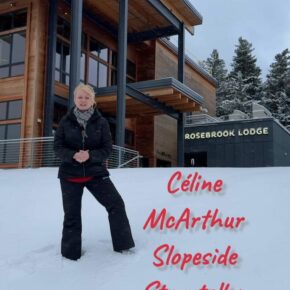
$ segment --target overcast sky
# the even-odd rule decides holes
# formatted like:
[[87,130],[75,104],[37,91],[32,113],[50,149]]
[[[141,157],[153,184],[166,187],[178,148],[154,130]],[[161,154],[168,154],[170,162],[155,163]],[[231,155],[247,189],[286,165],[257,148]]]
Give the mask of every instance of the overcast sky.
[[257,63],[263,72],[264,77],[267,73],[270,65],[274,60],[275,55],[285,49],[290,47],[290,0],[189,0],[203,17],[203,25],[196,26],[194,36],[188,34],[186,38],[186,52],[195,60],[205,60],[215,48],[219,51],[220,57],[224,59],[229,68],[234,54],[235,46],[238,42],[238,38],[241,36],[253,44],[254,54],[257,58]]

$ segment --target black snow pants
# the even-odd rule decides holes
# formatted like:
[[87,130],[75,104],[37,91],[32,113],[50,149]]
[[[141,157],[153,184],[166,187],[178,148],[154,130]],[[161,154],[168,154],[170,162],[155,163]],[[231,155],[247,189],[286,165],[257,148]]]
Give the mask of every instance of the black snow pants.
[[89,181],[82,183],[71,182],[64,179],[60,179],[63,201],[64,217],[61,247],[61,252],[64,257],[74,260],[81,258],[81,235],[82,231],[81,212],[81,203],[84,187],[86,187],[99,202],[107,209],[112,240],[114,251],[120,251],[134,247],[134,244],[128,219],[126,214],[125,207],[123,200],[109,177],[97,178],[96,177]]

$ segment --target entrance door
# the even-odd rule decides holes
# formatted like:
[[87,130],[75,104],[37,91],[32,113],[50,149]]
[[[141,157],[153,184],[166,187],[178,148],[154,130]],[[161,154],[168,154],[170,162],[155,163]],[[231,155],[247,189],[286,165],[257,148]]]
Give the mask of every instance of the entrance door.
[[185,167],[207,167],[207,152],[194,152],[190,153],[185,153],[184,158]]
[[171,162],[166,160],[158,159],[156,161],[156,167],[171,167]]

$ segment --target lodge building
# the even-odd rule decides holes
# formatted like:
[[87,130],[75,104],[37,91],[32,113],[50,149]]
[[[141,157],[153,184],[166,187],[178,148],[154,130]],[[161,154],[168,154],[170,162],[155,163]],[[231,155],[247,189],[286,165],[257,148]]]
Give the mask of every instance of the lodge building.
[[185,166],[190,167],[257,167],[280,166],[290,166],[290,132],[273,117],[267,116],[268,117],[212,122],[205,122],[202,124],[195,124],[195,126],[186,126],[185,131]]
[[[0,2],[0,140],[51,136],[60,119],[73,104],[72,90],[80,82],[88,83],[95,88],[97,105],[102,114],[109,120],[115,144],[136,150],[144,157],[144,166],[169,166],[184,165],[184,113],[199,112],[203,106],[211,115],[215,115],[215,97],[216,81],[185,54],[185,30],[193,35],[195,26],[202,24],[202,15],[186,0],[108,0],[104,1],[80,0],[5,0]],[[3,159],[0,163],[1,167],[21,166],[19,158],[19,164],[11,164]],[[173,45],[167,38],[173,35],[178,35],[178,46]],[[2,146],[0,150],[10,151]]]

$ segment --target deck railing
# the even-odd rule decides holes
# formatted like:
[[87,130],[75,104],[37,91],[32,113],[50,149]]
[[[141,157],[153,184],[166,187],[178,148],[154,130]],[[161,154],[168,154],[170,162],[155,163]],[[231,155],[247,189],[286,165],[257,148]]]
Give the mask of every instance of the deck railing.
[[[55,156],[53,148],[53,137],[42,137],[38,138],[13,139],[5,140],[0,140],[0,168],[24,168],[31,167],[29,168],[42,167],[54,167],[60,165],[60,160]],[[108,168],[140,167],[140,156],[138,151],[133,150],[115,145],[113,145],[112,153],[107,161]]]

